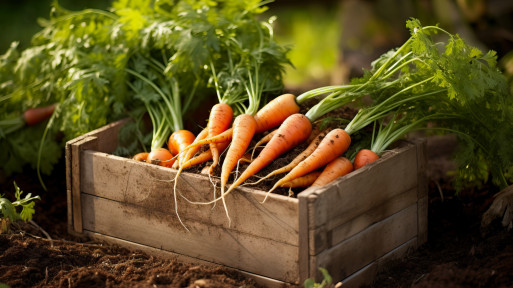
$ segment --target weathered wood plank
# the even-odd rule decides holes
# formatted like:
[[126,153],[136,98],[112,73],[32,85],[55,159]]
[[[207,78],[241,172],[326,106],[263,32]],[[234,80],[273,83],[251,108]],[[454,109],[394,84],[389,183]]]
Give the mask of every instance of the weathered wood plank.
[[82,233],[82,206],[80,197],[81,191],[80,189],[81,185],[81,177],[82,151],[89,149],[95,149],[97,146],[97,138],[94,136],[89,136],[81,138],[82,139],[71,144],[71,166],[70,173],[72,174],[71,185],[71,202],[67,202],[70,204],[72,212],[73,231],[77,233]]
[[339,179],[331,185],[317,189],[310,188],[302,192],[308,197],[313,197],[310,201],[309,213],[310,229],[324,225],[326,230],[329,231],[338,226],[374,207],[378,207],[391,198],[406,191],[417,188],[417,164],[416,147],[413,145],[409,145],[397,149],[375,162],[361,168]]
[[[177,186],[177,205],[179,215],[186,225],[191,221],[204,222],[216,226],[222,226],[234,230],[298,246],[298,199],[273,194],[269,196],[265,203],[260,204],[266,193],[256,191],[248,192],[248,189],[238,189],[226,197],[226,204],[231,220],[230,224],[221,201],[215,205],[206,205],[192,204],[183,199],[180,195],[184,195],[191,200],[198,201],[210,201],[213,197],[213,189],[208,177],[189,173],[182,173]],[[107,154],[84,150],[81,186],[82,192],[166,213],[176,218],[175,207],[173,195],[173,187],[176,170],[140,162]]]
[[[84,234],[90,238],[95,239],[128,248],[134,251],[140,251],[147,254],[162,258],[175,259],[183,263],[195,264],[213,267],[219,265],[218,264],[187,256],[187,255],[178,254],[168,251],[129,241],[90,231],[85,230]],[[233,269],[250,278],[254,279],[256,283],[264,287],[271,288],[300,288],[296,284],[288,283],[267,277],[257,274],[234,268]]]
[[310,277],[309,273],[310,269],[309,266],[310,262],[309,255],[309,232],[310,230],[308,224],[309,224],[308,213],[308,197],[304,197],[300,192],[298,195],[298,202],[299,232],[298,236],[299,238],[299,261],[298,265],[299,271],[299,283],[304,283],[305,280]]
[[311,256],[310,275],[318,275],[317,267],[324,267],[329,271],[334,279],[343,279],[408,241],[416,237],[417,231],[417,205],[415,204],[377,223],[348,239],[329,249],[327,249],[315,256]]
[[428,204],[429,206],[428,196],[426,196],[418,200],[417,204],[418,208],[418,233],[417,231],[418,236],[417,237],[419,242],[419,246],[427,242],[428,238]]
[[385,266],[392,261],[400,258],[407,254],[411,251],[417,247],[417,239],[413,238],[390,252],[381,257],[375,261],[359,270],[341,281],[344,288],[356,288],[372,284],[377,274],[384,270]]
[[92,136],[96,136],[98,139],[98,143],[95,151],[107,153],[113,153],[117,147],[119,142],[118,137],[119,132],[126,123],[131,119],[127,118],[109,124],[94,130],[88,133],[83,135],[83,137]]
[[184,230],[174,215],[144,207],[122,203],[86,194],[82,194],[83,210],[84,221],[83,225],[84,229],[122,239],[129,239],[133,242],[191,257],[267,276],[281,281],[293,283],[298,281],[298,247],[286,243],[258,237],[207,223],[188,221],[190,232]]
[[[373,224],[378,222],[416,203],[416,189],[411,190],[398,195],[379,206],[364,212],[364,213],[342,225],[333,229],[327,234],[326,238],[328,238],[328,243],[325,248],[327,249],[340,243],[362,231]],[[316,255],[322,250],[316,249],[311,255]]]
[[414,139],[413,142],[417,145],[418,173],[417,197],[418,205],[418,241],[418,245],[421,245],[427,242],[428,238],[428,179],[426,171],[427,159],[427,141],[424,139]]

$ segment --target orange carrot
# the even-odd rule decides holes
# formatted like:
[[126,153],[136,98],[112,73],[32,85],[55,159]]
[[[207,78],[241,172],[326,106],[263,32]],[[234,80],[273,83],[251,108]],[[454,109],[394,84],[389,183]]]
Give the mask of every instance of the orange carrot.
[[288,172],[296,166],[302,161],[306,159],[318,146],[327,133],[328,132],[324,131],[317,134],[310,143],[308,147],[301,153],[294,158],[289,164],[283,167],[276,169],[257,181],[253,183],[251,183],[252,185],[257,184],[264,180],[269,178],[275,175]]
[[[197,165],[212,160],[212,151],[209,149],[192,158],[183,163],[180,167],[179,172],[181,172],[181,170],[189,168],[195,165]],[[219,152],[223,152],[228,146],[230,143],[230,141],[226,141],[228,142],[224,142],[218,143],[218,147]]]
[[315,171],[307,174],[303,176],[297,178],[293,180],[282,184],[281,187],[290,188],[300,188],[307,187],[313,184],[319,176],[321,173],[321,171]]
[[281,186],[282,184],[313,171],[325,165],[341,155],[347,150],[350,144],[351,140],[350,136],[343,129],[337,128],[338,129],[331,130],[323,139],[319,145],[311,155],[301,162],[282,178],[268,191],[264,200],[265,201],[270,192]]
[[[197,146],[190,149],[188,149],[186,153],[182,159],[182,163],[179,164],[181,165],[188,161],[199,151],[201,147],[199,146]],[[200,132],[194,140],[193,143],[205,139],[208,135],[208,129],[206,128]],[[222,149],[224,150],[226,147]]]
[[269,102],[263,107],[258,111],[254,117],[257,123],[257,127],[254,133],[261,133],[269,130],[280,125],[286,119],[291,115],[299,113],[300,109],[299,105],[297,104],[295,96],[292,94],[284,94],[275,98]]
[[317,187],[325,185],[331,182],[337,178],[345,175],[353,171],[353,165],[350,160],[344,157],[338,157],[325,166],[322,172],[312,185],[313,187]]
[[[269,102],[254,115],[254,118],[257,123],[255,134],[267,131],[281,124],[289,116],[298,112],[301,109],[295,100],[295,96],[291,94],[284,94],[275,98]],[[233,129],[229,129],[216,136],[207,138],[192,144],[187,147],[187,150],[193,147],[213,143],[225,142],[231,140],[232,138]]]
[[168,149],[164,148],[158,148],[151,151],[148,156],[146,162],[162,166],[171,168],[174,163],[176,159]]
[[379,157],[374,151],[367,149],[362,149],[355,155],[354,162],[354,168],[355,170],[360,168],[379,159]]
[[140,153],[139,153],[133,156],[133,159],[137,161],[146,162],[147,158],[148,158],[149,152],[142,152]]
[[[231,107],[227,104],[223,103],[218,103],[212,107],[210,114],[209,119],[207,126],[208,132],[208,137],[213,137],[218,135],[223,132],[229,128],[233,118],[233,111]],[[217,147],[217,143],[209,143],[210,149],[212,151],[213,163],[211,166],[211,170],[216,166],[219,160],[219,152]]]
[[226,195],[235,188],[243,183],[247,179],[258,172],[263,168],[268,165],[279,156],[293,148],[307,139],[310,134],[312,127],[310,120],[302,114],[296,113],[287,118],[280,126],[272,139],[271,139],[260,153],[251,163],[239,177],[230,187],[226,192]]
[[238,163],[239,159],[244,155],[254,135],[257,124],[253,116],[248,114],[242,114],[237,116],[233,125],[233,138],[222,165],[221,174],[221,195],[223,203],[228,219],[230,220],[226,206],[224,195],[225,195],[225,188],[230,174]]
[[170,136],[168,140],[168,148],[172,155],[178,155],[178,161],[179,165],[183,162],[183,158],[187,155],[185,154],[180,154],[179,156],[178,154],[195,140],[195,135],[191,132],[188,130],[181,129],[183,130],[178,130],[173,132]]
[[47,106],[34,108],[30,108],[25,111],[23,115],[24,122],[28,125],[34,125],[39,123],[51,117],[56,107],[56,104],[52,104]]

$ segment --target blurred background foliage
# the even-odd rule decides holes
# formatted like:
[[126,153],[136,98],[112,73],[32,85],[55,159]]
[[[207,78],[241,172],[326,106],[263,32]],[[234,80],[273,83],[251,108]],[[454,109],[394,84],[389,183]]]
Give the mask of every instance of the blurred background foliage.
[[[34,34],[41,30],[40,19],[48,19],[50,14],[52,0],[0,0],[0,27],[2,27],[2,33],[0,33],[0,54],[4,54],[9,47],[12,41],[16,41],[20,42],[20,50],[30,46],[31,39]],[[107,9],[113,1],[106,0],[59,0],[58,2],[64,7],[70,10],[81,10],[87,8],[94,8]]]
[[[361,75],[363,68],[369,68],[372,61],[387,50],[400,46],[409,35],[405,25],[406,20],[411,17],[417,18],[425,25],[439,24],[448,31],[459,34],[473,45],[485,50],[496,50],[502,67],[513,84],[513,13],[513,1],[509,0],[336,0],[320,0],[315,2],[302,0],[277,0],[269,4],[267,16],[274,15],[278,17],[274,25],[277,39],[283,44],[289,44],[293,48],[290,57],[295,67],[288,69],[285,79],[287,87],[293,90],[303,90],[324,85],[345,83],[352,77]],[[20,48],[28,47],[32,36],[41,29],[38,19],[48,18],[52,0],[0,0],[0,27],[4,28],[0,36],[0,54],[4,53],[13,41],[20,41]],[[107,0],[58,0],[62,6],[71,10],[80,10],[86,8],[108,8],[112,2]]]

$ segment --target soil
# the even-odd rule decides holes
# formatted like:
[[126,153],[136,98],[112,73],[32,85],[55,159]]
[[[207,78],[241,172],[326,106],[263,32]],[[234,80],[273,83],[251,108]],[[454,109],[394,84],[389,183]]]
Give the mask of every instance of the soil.
[[[33,222],[15,224],[9,233],[0,235],[0,282],[13,287],[259,287],[254,281],[232,270],[221,267],[207,267],[178,262],[172,259],[152,256],[105,243],[74,237],[67,233],[67,221],[65,168],[62,160],[52,176],[43,177],[48,191],[43,190],[34,172],[30,169],[25,173],[0,178],[0,188],[7,198],[13,197],[13,180],[23,191],[42,196],[41,201],[37,201]],[[429,211],[429,235],[428,242],[402,259],[392,262],[377,276],[375,284],[368,287],[513,287],[513,234],[495,222],[484,234],[480,226],[481,217],[493,200],[492,195],[498,191],[485,185],[477,189],[467,189],[456,195],[447,172],[454,168],[448,156],[454,144],[453,138],[433,138],[428,143]]]

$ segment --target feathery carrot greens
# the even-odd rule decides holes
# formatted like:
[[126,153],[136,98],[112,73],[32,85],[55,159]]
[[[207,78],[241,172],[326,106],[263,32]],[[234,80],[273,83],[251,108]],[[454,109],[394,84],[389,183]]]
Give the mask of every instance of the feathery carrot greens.
[[328,112],[369,95],[372,99],[371,105],[365,105],[344,129],[350,134],[386,117],[395,111],[401,110],[408,114],[408,119],[414,122],[429,116],[429,121],[434,123],[438,130],[459,135],[463,142],[458,156],[459,174],[462,180],[477,180],[486,181],[490,172],[495,183],[501,186],[507,185],[503,171],[513,166],[513,153],[506,148],[513,132],[513,99],[508,90],[506,79],[497,66],[495,51],[484,53],[478,49],[469,45],[457,35],[451,34],[437,26],[422,26],[418,20],[412,19],[406,22],[412,36],[403,45],[384,54],[372,63],[372,69],[359,78],[355,78],[348,85],[322,87],[307,92],[297,98],[325,95],[323,99],[309,110],[305,115],[314,121]]
[[[230,0],[218,1],[186,0],[179,1],[163,0],[118,0],[113,2],[109,10],[87,9],[80,11],[70,11],[63,8],[55,0],[49,19],[42,21],[43,29],[33,37],[31,46],[23,51],[19,50],[16,43],[0,58],[0,113],[6,119],[12,119],[28,108],[57,103],[59,107],[48,127],[32,127],[15,131],[0,141],[0,160],[8,164],[3,168],[7,174],[18,171],[27,164],[35,165],[39,156],[41,172],[48,175],[61,155],[64,142],[115,120],[128,116],[138,119],[147,109],[139,109],[150,102],[153,110],[171,109],[164,97],[154,98],[158,91],[146,88],[158,83],[158,88],[167,96],[179,85],[179,94],[175,100],[181,104],[173,107],[177,113],[165,119],[174,130],[181,125],[185,112],[194,110],[204,98],[215,96],[215,89],[211,86],[212,68],[222,72],[227,62],[225,50],[228,40],[242,48],[230,50],[231,55],[251,53],[252,49],[260,45],[260,39],[254,36],[254,22],[264,27],[271,25],[269,21],[257,21],[257,17],[266,9],[267,1],[242,1]],[[288,49],[266,38],[262,47],[267,60],[262,62],[261,73],[267,73],[273,83],[266,83],[264,91],[275,95],[282,87],[281,81],[285,56]],[[126,155],[141,150],[135,143],[148,145],[146,134],[139,133],[138,141],[118,152]],[[39,146],[45,133],[44,152],[38,156]],[[139,91],[151,91],[152,95],[143,100]],[[127,127],[125,131],[138,130],[138,126]],[[244,63],[249,71],[254,63]],[[157,66],[158,70],[147,70],[151,66]],[[222,85],[230,81],[219,78]],[[64,138],[56,138],[56,134],[63,134]]]

